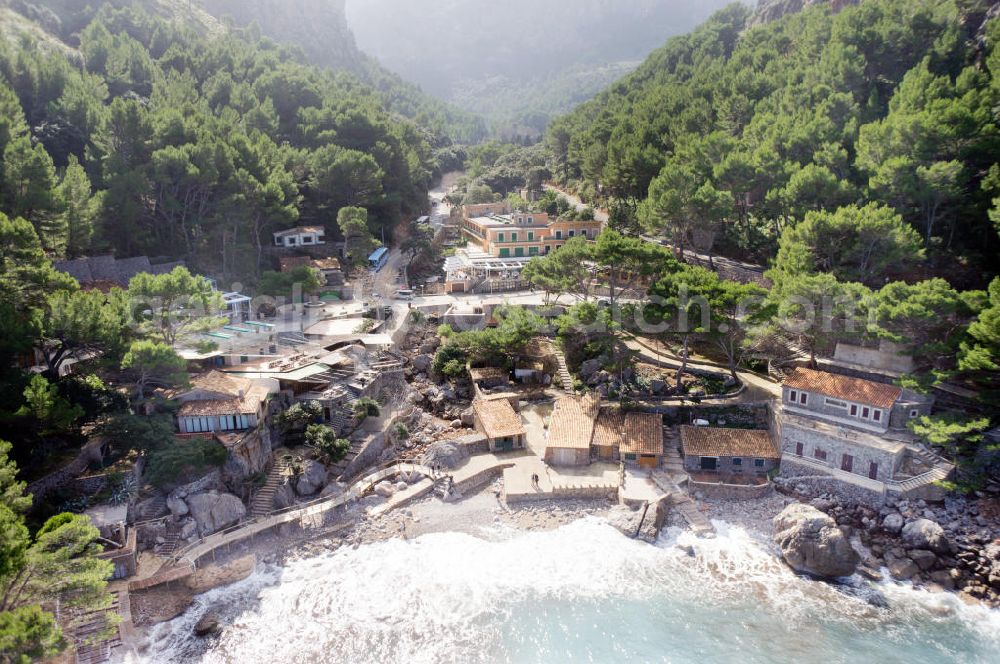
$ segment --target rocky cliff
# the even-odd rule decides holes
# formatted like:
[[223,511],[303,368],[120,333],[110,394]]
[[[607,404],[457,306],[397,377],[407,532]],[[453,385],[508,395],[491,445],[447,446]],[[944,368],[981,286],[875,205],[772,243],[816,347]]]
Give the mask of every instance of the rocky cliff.
[[857,4],[860,0],[759,0],[757,6],[747,24],[748,28],[778,20],[785,15],[797,13],[810,6],[821,4],[828,4],[833,12],[837,12],[846,6]]
[[255,22],[263,34],[278,42],[291,44],[301,48],[311,63],[336,69],[347,69],[359,71],[364,58],[357,48],[354,37],[347,23],[345,8],[346,0],[243,0],[200,0],[207,12],[223,21],[239,26],[247,26]]

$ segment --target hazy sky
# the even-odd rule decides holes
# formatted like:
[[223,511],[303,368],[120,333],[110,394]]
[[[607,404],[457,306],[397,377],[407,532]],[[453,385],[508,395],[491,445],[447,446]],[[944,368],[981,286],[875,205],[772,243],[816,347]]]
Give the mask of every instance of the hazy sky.
[[377,57],[385,65],[439,94],[447,94],[448,86],[457,80],[498,75],[515,78],[545,74],[565,68],[642,59],[671,36],[688,31],[731,0],[347,0],[348,22],[361,49]]

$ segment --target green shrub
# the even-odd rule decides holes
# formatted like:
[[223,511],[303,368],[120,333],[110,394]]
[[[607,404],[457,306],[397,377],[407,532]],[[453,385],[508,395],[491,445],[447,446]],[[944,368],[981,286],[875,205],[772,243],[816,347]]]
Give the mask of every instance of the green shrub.
[[353,410],[356,416],[362,419],[369,417],[378,417],[381,411],[378,402],[371,398],[367,397],[363,397],[354,402],[353,406]]
[[400,440],[405,440],[409,438],[410,433],[408,429],[405,424],[401,423],[397,423],[393,428],[393,432],[396,438]]
[[313,424],[307,428],[305,436],[307,444],[314,448],[326,457],[330,463],[336,463],[343,459],[351,447],[350,441],[336,436],[332,429],[326,426]]
[[227,450],[217,440],[201,437],[185,440],[177,439],[173,444],[153,452],[149,455],[146,471],[146,476],[149,482],[159,487],[173,482],[189,471],[202,471],[211,467],[218,467],[224,464],[228,456]]

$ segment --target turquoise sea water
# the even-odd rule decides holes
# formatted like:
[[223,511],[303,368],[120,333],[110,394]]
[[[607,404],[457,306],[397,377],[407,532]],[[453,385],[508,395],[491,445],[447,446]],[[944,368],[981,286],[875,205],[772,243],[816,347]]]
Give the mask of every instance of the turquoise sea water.
[[[716,540],[698,540],[685,533],[668,532],[655,547],[627,539],[598,519],[588,518],[549,532],[484,531],[481,538],[455,532],[427,535],[412,541],[390,541],[337,552],[258,572],[247,581],[204,595],[187,614],[154,630],[152,647],[141,657],[144,662],[578,662],[876,662],[1000,662],[1000,613],[964,605],[952,595],[929,593],[894,584],[837,588],[795,576],[776,557],[770,544],[722,523]],[[204,641],[190,636],[191,628],[209,605],[222,610],[226,626],[220,637]],[[694,547],[694,556],[676,546],[678,542]]]

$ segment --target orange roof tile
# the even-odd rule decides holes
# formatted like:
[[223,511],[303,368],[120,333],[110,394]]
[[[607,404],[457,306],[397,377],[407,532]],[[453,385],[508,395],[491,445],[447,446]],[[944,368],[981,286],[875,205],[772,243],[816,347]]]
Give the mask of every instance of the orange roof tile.
[[509,381],[509,372],[503,368],[497,367],[481,367],[477,368],[471,368],[469,371],[472,382],[478,382],[486,380],[502,380]]
[[525,432],[520,415],[516,413],[507,399],[478,399],[473,402],[474,411],[482,424],[488,437],[493,438],[501,438],[518,435],[523,435]]
[[547,447],[582,449],[590,447],[600,402],[600,396],[592,393],[581,397],[570,396],[559,399],[555,404],[549,423]]
[[625,413],[618,408],[606,408],[601,411],[596,423],[592,441],[594,446],[611,447],[619,447],[621,453],[664,455],[663,440],[662,418],[659,414],[634,412]]
[[750,457],[770,459],[780,458],[780,454],[768,431],[764,430],[756,430],[725,428],[680,426],[682,448],[685,456]]
[[889,409],[901,397],[901,389],[896,386],[848,376],[798,367],[786,376],[783,384],[787,387],[882,408]]

